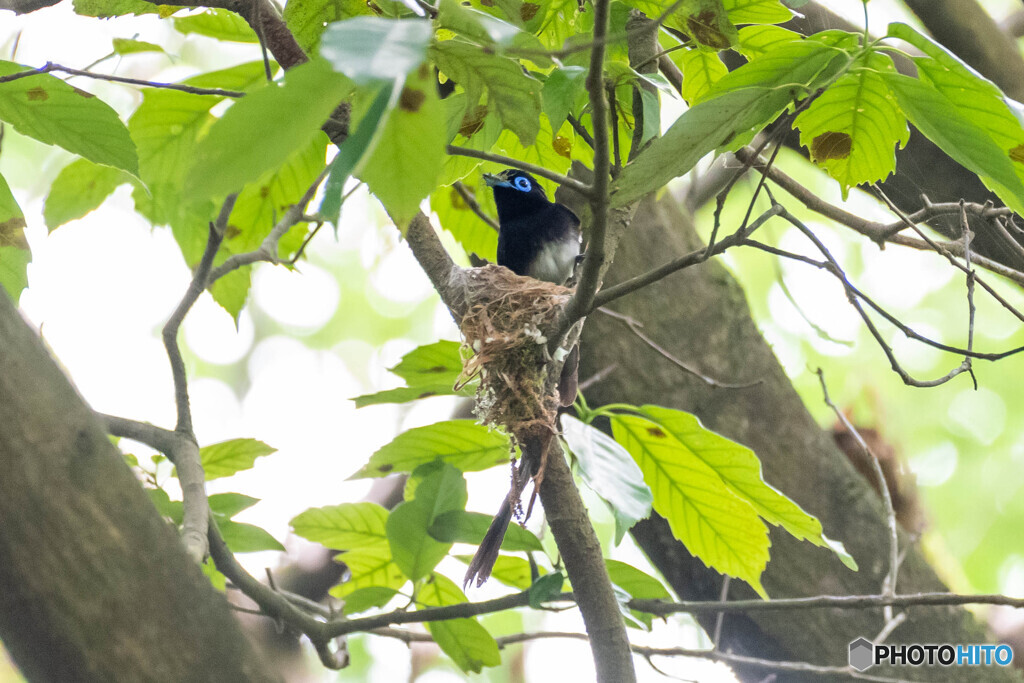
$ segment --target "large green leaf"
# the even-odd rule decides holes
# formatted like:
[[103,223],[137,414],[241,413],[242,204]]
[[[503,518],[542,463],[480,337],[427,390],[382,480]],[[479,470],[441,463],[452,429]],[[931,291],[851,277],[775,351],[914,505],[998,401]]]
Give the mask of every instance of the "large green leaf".
[[21,293],[27,286],[27,265],[32,260],[29,246],[24,234],[25,222],[24,216],[5,179],[0,175],[0,285],[16,304],[19,300]]
[[378,82],[393,82],[402,80],[424,61],[427,45],[433,33],[430,23],[418,19],[394,20],[375,17],[357,17],[332,24],[325,30],[321,39],[320,54],[338,71],[344,74],[360,85]]
[[258,503],[260,499],[234,492],[228,492],[224,493],[212,494],[207,498],[211,513],[225,519],[229,519],[244,510],[249,508]]
[[887,55],[871,52],[856,61],[849,73],[841,77],[797,116],[793,124],[800,129],[800,142],[810,150],[812,159],[839,182],[845,199],[851,186],[883,180],[896,169],[895,147],[906,145],[910,132],[904,116],[881,74],[895,72],[895,66]]
[[609,504],[616,519],[616,543],[620,542],[625,533],[638,521],[649,516],[652,504],[652,492],[644,481],[644,475],[628,452],[616,441],[599,430],[567,414],[562,414],[561,419],[562,433],[579,465],[579,470],[582,480]]
[[626,205],[663,186],[670,180],[687,172],[706,154],[719,147],[729,149],[741,143],[745,133],[762,127],[773,120],[790,104],[826,82],[848,63],[848,54],[833,43],[844,45],[847,40],[834,38],[829,40],[807,40],[783,45],[776,50],[750,62],[717,81],[703,101],[688,110],[659,138],[655,140],[624,170],[613,184],[612,207]]
[[856,564],[839,543],[824,536],[820,522],[802,509],[799,505],[763,481],[760,462],[752,450],[705,428],[694,415],[682,411],[651,405],[641,407],[641,412],[676,439],[690,455],[701,460],[716,473],[729,489],[751,504],[760,516],[771,524],[780,526],[795,537],[832,550],[850,569],[856,569]]
[[[92,94],[76,88],[49,74],[37,74],[0,84],[0,120],[9,123],[18,132],[47,144],[56,145],[99,164],[109,165],[137,175],[140,169],[135,146],[127,129],[113,109]],[[0,77],[23,72],[32,68],[11,62],[0,61]]]
[[259,42],[258,36],[249,25],[239,14],[223,9],[214,8],[206,10],[200,13],[174,19],[174,26],[177,31],[186,34],[192,33],[230,42],[255,43]]
[[117,187],[130,179],[123,171],[112,167],[96,164],[86,159],[77,159],[62,169],[52,184],[44,206],[43,212],[45,224],[51,232],[58,227],[70,221],[79,219],[100,206],[103,202]]
[[430,69],[424,64],[407,77],[380,132],[374,148],[357,175],[385,207],[395,222],[403,229],[419,210],[419,205],[437,186],[445,160],[445,109],[437,93],[436,82]]
[[514,132],[524,146],[532,145],[539,132],[538,120],[541,110],[541,85],[537,80],[526,74],[516,60],[481,51],[479,47],[460,40],[451,40],[438,43],[431,50],[432,58],[442,72],[465,89],[470,107],[474,107],[485,92],[487,108],[496,113],[505,127]]
[[[479,673],[486,666],[498,666],[500,662],[500,653],[496,642],[486,629],[473,618],[428,622],[426,626],[437,644],[455,663],[462,671]],[[464,603],[468,601],[464,593],[447,577],[434,573],[429,581],[422,587],[417,596],[420,604],[424,607],[437,607]]]
[[[546,115],[540,114],[538,135],[530,146],[523,146],[519,137],[508,130],[503,130],[493,148],[494,151],[509,157],[532,163],[563,174],[567,172],[572,162],[572,151],[576,136],[568,124],[564,124],[561,130],[554,134]],[[537,177],[538,183],[545,188],[550,198],[559,187],[553,181]],[[494,172],[504,167],[492,162],[485,162],[482,166],[482,170]]]
[[[480,513],[455,510],[437,516],[427,532],[434,538],[441,542],[451,543],[458,542],[477,545],[481,543],[492,521],[492,516]],[[502,549],[509,552],[524,551],[542,551],[543,547],[540,541],[533,533],[513,523],[508,528],[501,545]]]
[[437,518],[443,514],[464,509],[467,499],[466,482],[459,471],[446,463],[431,463],[417,469],[413,476],[420,479],[415,489],[415,496],[397,506],[390,514],[386,526],[387,536],[394,561],[407,577],[415,582],[429,575],[440,560],[446,556],[453,543],[439,542],[429,535],[429,530]]
[[334,549],[345,550],[354,550],[387,544],[386,527],[388,511],[380,505],[370,502],[361,502],[307,509],[292,519],[290,525],[294,533],[306,539]]
[[331,69],[324,60],[314,60],[287,71],[283,84],[271,83],[235,103],[212,127],[199,146],[198,154],[185,181],[185,195],[194,199],[220,197],[241,190],[244,185],[258,179],[264,172],[279,167],[294,153],[312,143],[320,134],[320,128],[350,88],[350,83]]
[[256,552],[269,550],[284,551],[285,547],[268,532],[260,527],[250,524],[228,521],[218,521],[218,527],[228,547],[235,553]]
[[365,0],[288,0],[283,13],[283,17],[292,33],[303,49],[308,53],[315,52],[326,26],[344,19],[371,14],[372,10]]
[[793,18],[793,12],[782,4],[781,0],[723,0],[722,4],[728,13],[731,21],[735,24],[773,24],[786,22]]
[[158,14],[162,17],[167,17],[182,8],[178,6],[168,5],[159,5],[141,0],[74,0],[73,6],[75,13],[85,16],[104,18],[127,15]]
[[457,393],[453,387],[462,371],[462,363],[459,349],[461,344],[451,341],[440,341],[435,343],[418,347],[404,356],[399,364],[389,370],[405,380],[408,386],[400,388],[357,397],[354,400],[357,408],[381,403],[396,402],[403,402],[440,395],[466,394],[470,391],[467,386]]
[[344,598],[358,590],[374,587],[398,590],[407,582],[406,577],[392,559],[390,548],[386,543],[366,547],[340,554],[335,560],[343,563],[348,567],[350,574],[349,580],[330,589],[330,595],[339,598]]
[[260,441],[250,438],[237,438],[206,446],[200,449],[201,460],[207,481],[228,476],[240,471],[253,468],[256,458],[275,453],[276,449]]
[[653,508],[668,521],[673,534],[696,556],[711,568],[746,581],[762,596],[767,597],[759,579],[769,558],[768,530],[751,503],[734,493],[715,471],[658,424],[648,419],[631,415],[615,415],[611,420],[614,438],[627,449],[640,467],[653,493]]
[[982,126],[953,106],[950,100],[929,83],[899,74],[883,74],[886,84],[895,95],[909,121],[952,158],[969,170],[975,173],[998,194],[1001,199],[1017,212],[1024,212],[1024,185],[1007,150],[1000,147]]
[[[937,112],[921,111],[918,106],[910,119],[917,125],[917,119],[931,113],[936,121],[921,122],[947,143],[956,147],[956,153],[943,147],[944,151],[981,176],[1007,204],[1019,212],[1024,204],[1019,184],[1014,184],[1006,174],[1007,160],[1020,181],[1024,182],[1024,132],[1020,121],[1010,109],[1003,94],[997,86],[979,75],[943,47],[905,24],[895,23],[889,26],[888,35],[907,41],[928,56],[914,58],[920,81],[930,85],[948,102]],[[991,147],[977,137],[979,128],[1002,152],[982,166],[985,154],[992,152]],[[957,131],[958,122],[966,122],[976,129],[966,137]],[[941,119],[943,111],[955,110],[958,116],[951,115],[946,127]],[[941,148],[944,143],[932,138]],[[925,128],[918,127],[931,137]],[[896,84],[907,85],[897,79]],[[978,165],[975,169],[968,162]]]
[[374,453],[367,464],[353,475],[353,479],[373,477],[382,477],[395,472],[409,472],[424,464],[439,461],[445,462],[464,472],[483,470],[509,461],[511,446],[507,435],[470,420],[450,420],[407,430]]
[[728,73],[728,69],[722,61],[717,52],[695,49],[673,52],[679,56],[677,62],[680,66],[683,73],[682,97],[692,105],[702,100],[711,90],[715,83]]
[[[660,581],[639,569],[624,562],[611,559],[604,559],[609,578],[613,584],[624,592],[623,597],[633,599],[652,599],[671,600],[671,595]],[[641,623],[649,630],[653,622],[653,615],[630,609],[622,604],[624,614]],[[620,598],[620,603],[627,601]]]
[[737,49],[741,54],[749,59],[753,59],[761,57],[775,49],[782,44],[800,40],[804,37],[793,31],[775,25],[752,25],[739,28],[739,43]]
[[577,104],[585,100],[585,85],[587,70],[580,66],[563,66],[552,71],[545,82],[542,91],[543,110],[552,126],[560,128],[570,113],[575,113]]

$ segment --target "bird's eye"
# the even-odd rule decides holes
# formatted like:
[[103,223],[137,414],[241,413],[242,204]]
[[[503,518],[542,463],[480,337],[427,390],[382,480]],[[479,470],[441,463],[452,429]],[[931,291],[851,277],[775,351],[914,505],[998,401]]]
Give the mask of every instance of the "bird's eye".
[[520,176],[515,179],[513,184],[515,188],[524,192],[529,192],[531,189],[531,184],[529,180],[524,177]]

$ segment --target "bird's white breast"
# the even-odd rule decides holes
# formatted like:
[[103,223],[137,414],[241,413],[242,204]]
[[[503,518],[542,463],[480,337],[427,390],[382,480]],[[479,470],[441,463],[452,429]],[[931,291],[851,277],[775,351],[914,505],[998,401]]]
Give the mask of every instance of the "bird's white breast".
[[576,258],[580,251],[579,241],[571,239],[554,242],[550,242],[543,246],[536,258],[531,269],[531,276],[539,279],[558,284],[563,284],[572,274]]

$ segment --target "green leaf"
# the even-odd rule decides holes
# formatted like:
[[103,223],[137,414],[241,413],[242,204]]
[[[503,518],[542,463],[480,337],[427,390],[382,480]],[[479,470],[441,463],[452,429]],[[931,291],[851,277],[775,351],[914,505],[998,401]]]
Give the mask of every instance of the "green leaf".
[[235,103],[211,128],[209,133],[199,146],[197,157],[185,181],[185,195],[194,199],[219,197],[241,190],[244,185],[259,178],[264,172],[281,166],[292,154],[312,143],[321,134],[320,129],[350,87],[347,81],[339,76],[322,60],[315,60],[293,68],[286,73],[283,84],[271,83]]
[[315,53],[325,28],[329,24],[353,17],[373,14],[366,0],[288,0],[283,15],[288,27],[306,53]]
[[720,79],[701,102],[684,113],[661,138],[656,139],[624,170],[613,184],[612,207],[626,205],[663,186],[670,180],[687,172],[706,154],[719,147],[731,149],[742,141],[742,136],[752,129],[759,129],[776,118],[791,102],[829,80],[850,58],[830,42],[842,43],[842,39],[826,42],[809,40],[784,45],[763,58],[752,61]]
[[452,544],[438,542],[429,535],[428,531],[439,516],[451,511],[464,509],[467,500],[466,483],[459,471],[445,463],[433,463],[419,467],[413,476],[422,478],[415,490],[415,497],[400,504],[390,513],[386,526],[388,540],[394,561],[409,579],[416,581],[429,575],[440,560],[446,556]]
[[[210,287],[211,295],[216,303],[229,313],[237,326],[240,313],[247,299],[251,283],[251,266],[244,266],[221,277]],[[223,251],[216,261],[222,262],[228,257]]]
[[[486,666],[498,666],[500,662],[500,653],[496,642],[483,626],[471,618],[429,622],[425,625],[437,644],[454,662],[462,671],[479,673]],[[434,573],[431,580],[423,586],[417,596],[423,607],[437,607],[463,603],[468,601],[464,593],[449,579],[440,574]]]
[[226,543],[231,551],[235,553],[256,552],[268,550],[285,551],[284,546],[265,530],[254,525],[225,520],[218,522],[218,527]]
[[203,573],[210,581],[212,586],[217,590],[222,593],[226,591],[226,577],[216,569],[212,559],[208,559],[199,566]]
[[883,180],[896,169],[895,147],[907,144],[909,132],[904,115],[882,77],[881,73],[895,73],[895,67],[888,56],[880,53],[869,53],[857,61],[849,73],[841,77],[797,116],[793,124],[800,129],[800,142],[810,150],[812,160],[827,170],[840,184],[845,200],[851,186]]
[[462,362],[459,342],[442,340],[429,344],[420,346],[404,355],[398,364],[389,370],[404,380],[409,387],[431,384],[441,379],[445,382],[454,382],[462,371]]
[[469,420],[452,420],[407,430],[372,455],[368,464],[352,475],[352,479],[385,476],[394,472],[409,472],[424,464],[439,461],[450,464],[463,472],[480,471],[509,461],[511,446],[507,435]]
[[320,55],[331,63],[334,69],[346,75],[359,86],[382,81],[389,83],[402,80],[424,61],[427,46],[433,33],[430,23],[417,19],[395,20],[374,17],[357,17],[332,24],[324,31],[320,45]]
[[[80,90],[49,74],[39,74],[0,84],[0,120],[7,122],[18,132],[47,144],[56,145],[99,164],[109,165],[138,176],[139,168],[135,146],[125,126],[113,109],[90,93]],[[0,61],[0,77],[23,72],[31,68],[11,62]]]
[[213,494],[208,497],[208,501],[211,512],[224,518],[229,519],[244,510],[260,502],[260,499],[237,493],[230,492],[226,493]]
[[[571,165],[574,134],[568,124],[564,125],[557,135],[553,133],[547,117],[541,113],[539,121],[539,131],[533,144],[525,147],[520,142],[520,138],[508,130],[503,131],[494,146],[494,150],[507,156],[539,165],[559,173],[566,173]],[[545,178],[536,178],[550,196],[554,196],[558,184]],[[492,162],[485,162],[481,169],[487,171],[495,171],[504,168]]]
[[325,184],[324,195],[319,211],[329,222],[337,225],[340,214],[344,184],[357,168],[370,148],[375,135],[386,115],[389,102],[393,95],[393,88],[385,86],[381,88],[367,112],[353,133],[340,145],[338,153],[332,161],[329,175]]
[[434,77],[430,69],[424,64],[407,78],[380,133],[374,148],[357,176],[365,182],[372,193],[379,199],[398,226],[403,229],[419,210],[419,204],[435,189],[444,164],[445,154],[445,109],[438,95]]
[[184,34],[192,33],[224,41],[246,43],[258,43],[259,39],[256,34],[246,21],[238,14],[222,9],[209,9],[204,12],[174,19],[174,26],[177,31]]
[[597,429],[567,414],[561,416],[562,433],[578,463],[582,480],[605,500],[611,508],[616,520],[616,543],[621,542],[623,536],[636,522],[649,516],[652,504],[652,492],[644,481],[644,475],[629,453],[613,439]]
[[[432,211],[437,213],[441,227],[450,232],[468,254],[472,253],[493,263],[496,259],[498,232],[478,216],[470,207],[456,188],[452,186],[443,186],[436,189],[430,198],[430,206]],[[496,209],[493,198],[493,193],[483,184],[477,184],[467,179],[462,186],[474,197],[482,210],[496,220]]]
[[530,586],[528,598],[530,606],[536,609],[542,609],[544,603],[555,599],[560,595],[565,579],[563,572],[555,572],[540,577]]
[[131,39],[115,38],[112,41],[112,48],[115,54],[121,55],[125,55],[146,52],[156,52],[165,53],[164,49],[159,45],[149,42]]
[[24,216],[5,179],[0,175],[0,285],[16,305],[22,292],[27,286],[27,266],[31,259],[31,252],[24,234],[25,222]]
[[722,61],[717,52],[712,52],[696,49],[677,52],[673,54],[680,54],[678,62],[683,73],[682,97],[692,105],[702,100],[711,90],[715,83],[728,73],[728,69]]
[[[490,515],[459,510],[455,510],[438,515],[428,530],[431,537],[440,542],[449,543],[459,542],[477,545],[482,542],[492,520]],[[542,551],[543,547],[540,541],[531,531],[512,523],[507,530],[501,548],[507,552],[526,551]]]
[[74,0],[73,4],[75,13],[84,16],[103,18],[128,15],[158,14],[162,17],[166,17],[181,9],[181,7],[169,5],[158,5],[142,0]]
[[778,26],[768,25],[753,25],[739,28],[739,38],[738,51],[749,60],[761,57],[785,43],[802,40],[803,36],[793,31]]
[[205,472],[205,477],[207,481],[232,475],[236,472],[252,468],[257,458],[276,452],[276,449],[260,441],[250,438],[237,438],[206,446],[200,449],[201,462]]
[[615,415],[611,420],[614,438],[627,449],[637,462],[653,492],[653,507],[668,521],[674,536],[706,564],[717,571],[742,579],[752,586],[762,597],[766,597],[759,578],[769,559],[768,530],[752,505],[729,489],[715,471],[655,422],[631,415]]
[[68,222],[81,218],[100,206],[109,195],[120,185],[131,179],[121,171],[112,167],[95,164],[87,159],[77,159],[62,169],[52,184],[46,200],[43,213],[45,224],[51,232],[58,227]]
[[547,116],[553,128],[560,128],[570,114],[576,110],[576,106],[585,94],[586,68],[579,66],[563,66],[552,71],[545,82],[542,91],[543,111]]
[[397,589],[379,586],[370,586],[349,592],[344,598],[343,612],[347,615],[355,614],[369,609],[383,607],[398,593]]
[[480,100],[481,95],[486,92],[488,109],[498,115],[504,127],[514,132],[523,146],[531,146],[539,132],[538,118],[541,112],[541,84],[523,71],[518,61],[495,54],[481,51],[479,47],[459,40],[442,41],[431,48],[431,56],[441,71],[465,89],[469,106],[474,107]]
[[[610,559],[605,559],[606,568],[613,585],[625,593],[626,603],[630,599],[671,599],[671,595],[659,580],[626,563]],[[633,610],[622,603],[621,607],[625,615],[642,624],[650,631],[653,621],[653,614]]]
[[980,125],[951,105],[950,101],[931,84],[899,74],[884,74],[883,78],[911,123],[957,162],[978,175],[1010,207],[1019,212],[1024,211],[1024,186],[1009,155],[1011,150],[1001,148]]
[[[935,134],[943,136],[951,144],[956,145],[963,160],[943,147],[944,151],[975,172],[998,193],[1001,199],[1018,212],[1023,207],[1019,184],[1014,184],[1005,173],[1007,158],[1018,179],[1024,181],[1024,130],[1019,119],[1010,109],[1003,94],[997,86],[980,76],[946,49],[904,24],[896,23],[890,25],[888,35],[906,40],[928,56],[914,58],[920,81],[930,85],[948,101],[944,109],[952,109],[958,114],[956,118],[981,130],[1003,152],[979,170],[967,165],[968,158],[974,163],[983,161],[983,155],[969,149],[978,142],[967,138],[957,142],[956,121],[947,122],[952,126],[947,130],[941,130],[942,122],[928,122]],[[916,110],[915,117],[931,113]],[[931,139],[942,147],[943,143],[935,138]]]
[[[506,585],[521,591],[529,588],[533,582],[533,576],[530,562],[524,558],[505,555],[501,555],[496,560],[491,572],[490,577]],[[473,560],[471,555],[460,555],[455,558],[468,565]],[[541,575],[547,574],[547,570],[542,567],[537,567]]]
[[506,45],[512,42],[514,38],[523,33],[519,27],[480,11],[464,6],[457,0],[441,0],[438,6],[437,26],[449,30],[478,43],[493,45]]
[[780,526],[796,538],[809,541],[813,544],[835,550],[844,564],[856,570],[856,566],[842,548],[842,544],[825,537],[819,521],[786,496],[763,481],[760,462],[752,450],[705,428],[695,416],[685,412],[646,404],[641,411],[679,441],[685,448],[715,471],[730,490],[749,502],[761,517],[773,525]]
[[731,21],[735,24],[770,24],[783,23],[792,19],[794,15],[792,11],[783,5],[782,0],[723,0],[722,4],[728,13]]
[[370,502],[361,502],[307,509],[292,519],[290,525],[294,533],[306,539],[334,549],[351,550],[387,545],[386,526],[388,511],[380,505]]
[[336,560],[346,565],[350,573],[349,580],[330,589],[330,595],[343,599],[361,589],[372,587],[389,588],[398,591],[406,582],[405,576],[392,559],[389,546],[385,543],[366,547],[337,555]]

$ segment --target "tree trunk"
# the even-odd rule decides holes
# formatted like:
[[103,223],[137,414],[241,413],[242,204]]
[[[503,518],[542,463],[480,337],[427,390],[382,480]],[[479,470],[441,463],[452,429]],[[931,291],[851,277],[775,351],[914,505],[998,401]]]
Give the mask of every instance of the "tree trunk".
[[5,294],[0,291],[0,638],[28,680],[72,682],[275,681],[243,636],[224,599],[185,554],[175,532],[161,519],[98,421]]
[[[741,288],[718,262],[712,261],[676,274],[608,306],[643,323],[645,334],[707,375],[728,383],[761,382],[743,390],[714,388],[685,373],[644,344],[619,321],[598,312],[591,315],[583,337],[581,379],[617,363],[616,369],[586,392],[591,405],[620,402],[657,404],[693,412],[710,428],[752,448],[762,461],[766,480],[821,520],[826,534],[843,542],[860,565],[859,573],[846,569],[832,553],[773,530],[771,560],[763,577],[765,590],[774,598],[826,595],[878,594],[888,569],[889,535],[880,500],[811,417],[752,320]],[[723,650],[771,659],[803,660],[818,664],[846,666],[848,643],[861,635],[871,640],[883,626],[882,610],[839,610],[816,609],[779,613],[763,611],[724,617],[721,641]],[[660,201],[645,199],[620,247],[606,287],[701,246],[690,217],[681,214],[670,194]],[[723,578],[691,556],[671,534],[665,521],[656,515],[633,528],[633,536],[682,599],[719,600]],[[964,608],[919,608],[908,609],[908,618],[890,637],[890,642],[923,643],[984,643],[984,631]],[[946,590],[919,552],[912,548],[899,571],[899,593]],[[973,680],[1018,680],[1010,672],[996,668],[972,671]],[[733,581],[730,598],[756,597],[744,583]],[[930,676],[933,672],[904,667],[889,674],[904,677]],[[745,678],[761,680],[770,670],[737,670]],[[715,616],[700,617],[705,628],[714,631]],[[785,680],[801,680],[788,672]]]

